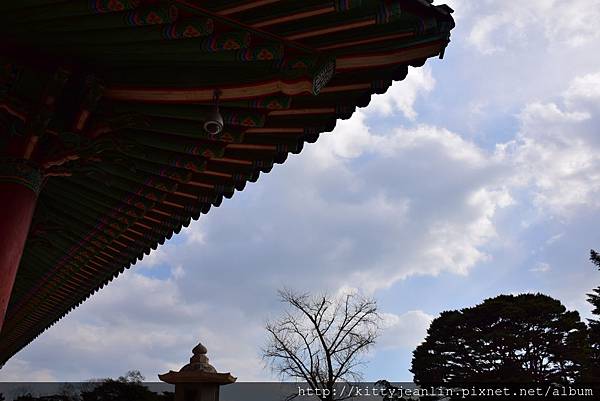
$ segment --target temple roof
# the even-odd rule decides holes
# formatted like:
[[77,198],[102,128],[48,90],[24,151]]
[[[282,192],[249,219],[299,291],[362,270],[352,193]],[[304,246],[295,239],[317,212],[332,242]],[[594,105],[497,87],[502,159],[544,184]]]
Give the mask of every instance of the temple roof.
[[[289,153],[300,153],[305,142],[315,142],[321,134],[333,130],[337,119],[348,119],[357,107],[367,106],[373,93],[384,93],[394,80],[403,80],[410,66],[422,66],[428,57],[442,56],[454,24],[449,6],[434,6],[428,0],[186,0],[164,1],[120,0],[18,0],[1,2],[0,11],[5,17],[0,28],[0,134],[17,135],[31,126],[32,111],[21,104],[33,103],[48,82],[60,81],[64,86],[40,142],[40,150],[31,161],[45,172],[44,182],[0,338],[0,365],[81,303],[194,220],[270,170],[274,164],[283,163]],[[223,133],[217,136],[206,133],[202,126],[217,101],[224,121]]]

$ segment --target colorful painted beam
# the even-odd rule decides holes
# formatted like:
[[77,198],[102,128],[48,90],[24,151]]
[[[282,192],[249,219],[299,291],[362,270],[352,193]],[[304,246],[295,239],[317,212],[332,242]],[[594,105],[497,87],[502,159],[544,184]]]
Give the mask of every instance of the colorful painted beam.
[[[453,24],[449,8],[418,0],[307,0],[300,2],[273,0],[93,0],[24,0],[2,2],[0,10],[7,17],[0,28],[3,40],[0,44],[0,194],[7,207],[0,209],[0,235],[11,240],[0,243],[0,312],[4,321],[0,329],[0,365],[54,323],[204,213],[273,168],[335,126],[336,119],[350,117],[357,107],[365,107],[374,93],[384,93],[394,80],[404,79],[410,65],[418,67],[429,57],[443,56]],[[217,105],[225,127],[219,135],[205,133],[203,125],[213,117]]]

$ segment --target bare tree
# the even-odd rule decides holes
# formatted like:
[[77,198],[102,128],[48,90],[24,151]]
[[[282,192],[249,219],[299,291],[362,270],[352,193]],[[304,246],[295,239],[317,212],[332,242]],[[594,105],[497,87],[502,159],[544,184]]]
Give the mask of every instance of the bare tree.
[[293,378],[305,381],[314,394],[323,401],[342,400],[350,397],[335,393],[334,388],[336,383],[360,380],[360,373],[357,368],[364,363],[364,354],[374,344],[379,332],[381,318],[378,313],[376,302],[357,293],[352,293],[334,297],[326,295],[314,296],[304,293],[297,293],[288,289],[279,291],[281,301],[288,304],[288,308],[280,319],[267,322],[266,327],[269,336],[267,344],[263,351],[263,357],[274,371],[284,378]]

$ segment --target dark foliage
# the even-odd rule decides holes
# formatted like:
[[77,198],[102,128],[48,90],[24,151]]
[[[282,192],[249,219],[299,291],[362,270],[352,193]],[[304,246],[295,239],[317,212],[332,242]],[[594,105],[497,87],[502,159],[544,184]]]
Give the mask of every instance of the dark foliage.
[[424,385],[437,384],[496,383],[541,383],[545,382],[568,383],[581,380],[587,355],[587,329],[577,312],[568,311],[559,301],[542,294],[524,294],[516,296],[503,295],[487,300],[477,306],[456,311],[444,312],[432,322],[425,341],[413,353],[412,370],[417,384]]
[[89,391],[83,391],[81,394],[82,401],[115,401],[119,400],[152,401],[156,400],[156,394],[152,392],[142,384],[144,378],[139,371],[130,371],[124,376],[122,376],[117,379],[106,379]]
[[[600,286],[593,290],[591,294],[588,294],[588,300],[593,307],[592,313],[600,318]],[[593,250],[590,250],[590,259],[595,266],[600,270],[600,254]],[[598,320],[591,320],[594,322],[598,323]]]
[[[591,350],[590,355],[590,361],[589,368],[586,379],[589,381],[600,381],[600,320],[597,318],[600,318],[600,286],[591,291],[593,292],[588,295],[588,302],[592,305],[593,309],[592,312],[596,318],[592,319],[588,319],[589,327],[589,341]],[[590,251],[590,259],[594,265],[600,269],[600,254],[593,250]]]
[[37,400],[37,398],[32,396],[31,394],[26,394],[24,395],[19,396],[14,400],[17,401],[30,401]]
[[[108,378],[97,382],[88,382],[81,390],[80,394],[73,386],[69,385],[63,387],[60,394],[36,397],[29,393],[20,396],[14,400],[16,401],[118,401],[126,400],[129,401],[174,401],[174,393],[170,392],[166,392],[158,394],[149,390],[143,383],[144,378],[139,371],[130,371],[124,376],[120,376],[117,380]],[[4,401],[4,397],[0,393],[0,401]]]
[[175,393],[173,392],[164,392],[161,394],[157,394],[155,398],[156,401],[173,401],[174,399]]

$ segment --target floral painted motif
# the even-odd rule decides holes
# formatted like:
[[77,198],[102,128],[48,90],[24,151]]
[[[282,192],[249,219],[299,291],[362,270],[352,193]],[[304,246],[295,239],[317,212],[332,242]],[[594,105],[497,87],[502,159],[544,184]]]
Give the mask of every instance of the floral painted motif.
[[236,50],[249,47],[251,39],[251,35],[248,33],[239,33],[229,33],[217,35],[214,35],[211,37],[202,42],[201,49],[209,52],[213,51],[230,50]]
[[178,8],[173,5],[169,6],[161,6],[132,10],[125,15],[125,21],[128,25],[135,26],[166,24],[174,22],[178,16]]
[[133,9],[139,6],[141,2],[140,0],[90,0],[90,8],[96,13],[102,13],[117,12],[129,10]]

